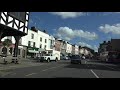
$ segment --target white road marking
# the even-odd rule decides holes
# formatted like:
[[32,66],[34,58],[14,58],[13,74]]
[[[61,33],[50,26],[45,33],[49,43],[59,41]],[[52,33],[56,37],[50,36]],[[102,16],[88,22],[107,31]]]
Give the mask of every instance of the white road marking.
[[33,73],[25,75],[26,76],[30,76],[38,73]]
[[41,71],[45,71],[56,68],[63,66],[64,65],[59,65],[61,66],[53,67],[46,69],[45,69]]
[[99,78],[97,74],[92,70],[90,70],[94,75],[96,78]]

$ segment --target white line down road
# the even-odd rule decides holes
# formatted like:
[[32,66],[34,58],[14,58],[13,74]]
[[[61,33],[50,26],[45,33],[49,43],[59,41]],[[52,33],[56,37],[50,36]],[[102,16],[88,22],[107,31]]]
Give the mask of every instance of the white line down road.
[[97,74],[92,70],[90,70],[94,75],[96,78],[99,78]]
[[33,73],[25,75],[26,76],[30,76],[38,73]]

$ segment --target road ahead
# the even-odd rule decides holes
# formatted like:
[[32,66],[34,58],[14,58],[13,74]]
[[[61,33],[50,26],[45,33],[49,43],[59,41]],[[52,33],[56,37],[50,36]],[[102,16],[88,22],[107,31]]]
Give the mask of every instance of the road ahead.
[[42,64],[38,66],[26,67],[12,70],[4,71],[5,72],[1,71],[0,71],[1,73],[5,73],[0,76],[2,78],[120,78],[120,66],[118,65],[102,63],[97,62],[93,61],[87,61],[89,62],[83,61],[82,60],[82,64],[71,64],[69,60],[68,61],[62,60],[58,62],[42,63]]

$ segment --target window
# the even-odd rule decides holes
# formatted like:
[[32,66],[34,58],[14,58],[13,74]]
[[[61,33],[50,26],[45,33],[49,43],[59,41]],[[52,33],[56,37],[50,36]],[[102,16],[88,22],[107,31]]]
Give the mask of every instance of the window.
[[35,47],[35,42],[33,42],[33,47]]
[[46,48],[46,44],[44,48],[45,50]]
[[28,42],[28,46],[31,46],[31,42],[29,40]]
[[45,39],[45,43],[47,43],[47,39]]
[[31,34],[31,39],[34,39],[34,34]]
[[52,39],[51,41],[51,46],[52,44]]
[[42,42],[42,37],[40,37],[40,41]]
[[42,48],[42,44],[40,44],[40,48]]

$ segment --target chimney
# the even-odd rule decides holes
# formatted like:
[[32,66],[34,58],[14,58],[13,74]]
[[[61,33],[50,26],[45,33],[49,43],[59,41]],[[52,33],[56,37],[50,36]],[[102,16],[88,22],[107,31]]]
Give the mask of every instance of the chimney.
[[106,44],[106,41],[102,42],[105,44]]
[[31,27],[31,31],[32,30],[36,32],[37,32],[37,30],[35,26]]
[[46,30],[43,30],[44,33],[46,33]]
[[30,28],[32,29],[30,30],[36,30],[35,26],[34,26]]
[[109,44],[112,42],[108,41],[108,45]]

